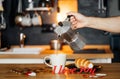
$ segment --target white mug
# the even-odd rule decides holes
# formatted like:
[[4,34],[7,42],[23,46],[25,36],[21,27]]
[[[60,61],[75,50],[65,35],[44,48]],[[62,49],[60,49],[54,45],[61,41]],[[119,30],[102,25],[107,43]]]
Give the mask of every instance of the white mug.
[[42,25],[42,20],[40,15],[36,12],[33,14],[32,20],[32,24],[36,26],[37,25]]
[[31,24],[31,19],[30,14],[26,14],[22,19],[21,25],[24,26],[31,26],[32,22]]
[[[63,72],[66,62],[66,54],[53,54],[48,56],[47,55],[44,59],[44,62],[47,66],[52,67],[52,71],[55,73],[59,73],[58,74]],[[50,63],[46,62],[47,59],[51,60],[50,61]]]

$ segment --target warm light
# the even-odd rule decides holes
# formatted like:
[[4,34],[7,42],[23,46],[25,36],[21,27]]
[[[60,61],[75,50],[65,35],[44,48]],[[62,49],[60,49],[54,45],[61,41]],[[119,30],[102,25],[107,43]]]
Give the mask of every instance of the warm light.
[[60,21],[64,21],[67,16],[66,13],[70,11],[74,11],[77,12],[78,10],[77,6],[78,8],[77,1],[78,0],[59,0],[58,3],[58,5],[60,9],[60,11],[57,15],[57,21],[59,22]]
[[65,20],[63,19],[67,16],[62,16],[61,13],[57,13],[57,20],[58,22],[63,21]]

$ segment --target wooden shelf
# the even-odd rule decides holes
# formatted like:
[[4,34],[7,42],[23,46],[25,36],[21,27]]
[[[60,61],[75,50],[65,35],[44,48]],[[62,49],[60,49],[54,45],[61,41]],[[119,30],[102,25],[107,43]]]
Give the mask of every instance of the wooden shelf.
[[[113,54],[109,47],[109,45],[86,45],[84,49],[94,49],[95,48],[99,49],[103,49],[107,52],[105,53],[99,53],[101,54],[95,53],[79,53],[75,54],[68,45],[64,45],[62,50],[57,51],[61,53],[62,52],[67,54],[67,58],[70,59],[74,59],[80,57],[86,58],[87,59],[102,58],[114,58]],[[48,45],[39,45],[41,46],[37,45],[39,46],[35,45],[29,45],[31,46],[26,46],[24,47],[33,48],[42,48],[47,49],[39,54],[28,54],[30,55],[26,54],[27,55],[23,54],[2,54],[0,55],[0,59],[5,58],[13,58],[11,59],[18,58],[43,58],[48,55],[51,54],[55,53],[55,51],[54,50],[50,50],[50,46]],[[20,46],[13,46],[10,48],[18,47]]]
[[50,11],[54,8],[50,7],[38,7],[34,8],[27,8],[26,11]]

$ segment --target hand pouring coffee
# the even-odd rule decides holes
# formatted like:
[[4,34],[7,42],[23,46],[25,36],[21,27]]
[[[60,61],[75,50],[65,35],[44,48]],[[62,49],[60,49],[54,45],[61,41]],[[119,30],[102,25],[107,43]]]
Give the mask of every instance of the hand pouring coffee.
[[82,49],[85,45],[86,43],[85,44],[85,39],[78,33],[73,30],[72,30],[71,26],[71,22],[69,21],[71,16],[73,15],[69,16],[67,16],[66,20],[62,22],[59,22],[58,25],[54,30],[54,31],[59,37],[59,39],[61,39],[67,43],[69,46],[70,44],[71,49],[75,50],[73,51],[78,51]]

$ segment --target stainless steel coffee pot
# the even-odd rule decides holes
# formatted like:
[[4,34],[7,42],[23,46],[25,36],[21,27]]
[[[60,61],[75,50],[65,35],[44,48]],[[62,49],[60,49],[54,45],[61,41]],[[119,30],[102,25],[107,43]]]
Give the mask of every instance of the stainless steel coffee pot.
[[58,35],[59,39],[63,40],[65,42],[69,45],[70,45],[70,46],[74,51],[78,51],[82,49],[84,48],[82,47],[84,47],[86,43],[85,44],[85,40],[81,35],[71,28],[71,22],[69,20],[70,16],[68,16],[66,20],[62,22],[60,22],[59,21],[58,26],[55,27],[54,32]]

